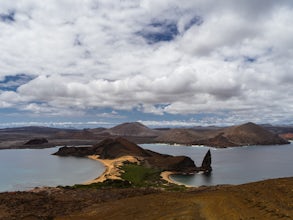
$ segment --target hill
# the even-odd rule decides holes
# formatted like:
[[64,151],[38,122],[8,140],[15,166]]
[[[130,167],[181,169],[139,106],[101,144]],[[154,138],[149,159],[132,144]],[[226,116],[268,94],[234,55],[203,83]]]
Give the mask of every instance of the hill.
[[131,219],[152,220],[159,219],[163,220],[176,219],[227,219],[231,220],[250,219],[267,220],[292,219],[293,214],[292,205],[293,199],[292,194],[293,182],[293,178],[275,179],[235,186],[218,186],[210,187],[190,188],[183,192],[168,192],[158,189],[149,188],[103,189],[91,189],[53,188],[38,189],[33,191],[8,193],[0,193],[0,219],[46,219],[71,220],[116,219]]
[[153,130],[142,124],[138,122],[133,122],[129,123],[124,123],[116,126],[105,131],[111,135],[120,136],[144,136],[144,137],[148,136],[152,137],[153,136],[157,136],[159,132],[160,131]]
[[273,133],[260,126],[250,122],[245,124],[238,126],[231,127],[224,130],[224,132],[223,136],[236,145],[240,146],[247,145],[262,145],[285,144],[289,143],[287,141],[276,134]]
[[215,147],[232,147],[236,146],[257,145],[271,145],[288,144],[288,142],[280,136],[269,131],[263,127],[250,122],[242,125],[223,128],[206,130],[200,129],[201,130],[189,129],[172,129],[165,131],[159,136],[155,139],[157,142],[161,142],[175,144],[173,143],[192,145],[203,145]]
[[176,128],[174,129],[167,130],[161,133],[161,135],[156,138],[155,141],[164,143],[177,144],[190,144],[196,141],[197,140],[202,138],[202,134],[200,134],[200,133],[190,129],[179,129]]

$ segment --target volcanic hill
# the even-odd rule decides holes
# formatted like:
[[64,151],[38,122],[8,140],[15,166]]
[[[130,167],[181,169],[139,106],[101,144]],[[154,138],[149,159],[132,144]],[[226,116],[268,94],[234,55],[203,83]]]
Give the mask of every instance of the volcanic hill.
[[138,122],[132,122],[128,123],[124,123],[116,126],[105,131],[111,135],[120,136],[146,136],[144,137],[150,136],[150,137],[159,135],[157,134],[160,132],[152,129],[151,129],[144,125]]
[[230,127],[224,130],[224,132],[223,136],[233,143],[238,146],[249,145],[261,145],[280,144],[286,144],[289,142],[287,141],[276,134],[274,134],[271,132],[260,126],[250,122],[249,123],[243,124],[244,125]]
[[273,133],[262,127],[251,122],[241,125],[218,129],[208,130],[203,131],[199,130],[189,129],[171,129],[163,133],[155,139],[157,142],[161,142],[175,144],[173,143],[192,145],[203,145],[215,147],[232,147],[236,146],[259,145],[271,145],[288,144],[288,141],[284,139],[278,135]]

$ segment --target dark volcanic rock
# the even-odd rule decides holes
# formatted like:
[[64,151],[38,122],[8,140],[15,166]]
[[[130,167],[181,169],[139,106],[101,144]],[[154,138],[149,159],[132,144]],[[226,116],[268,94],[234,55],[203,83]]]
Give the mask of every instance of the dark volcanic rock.
[[92,155],[90,154],[94,151],[92,151],[92,147],[68,147],[66,146],[59,148],[59,150],[52,155],[65,156],[70,156],[83,157],[88,155]]
[[144,149],[140,147],[134,143],[127,140],[128,139],[120,138],[112,139],[108,138],[110,139],[106,139],[98,144],[93,146],[93,154],[101,155],[100,156],[101,159],[114,159],[122,156],[126,156],[128,155],[130,156],[147,157],[151,155]]
[[45,138],[34,138],[36,139],[32,139],[25,143],[24,145],[39,145],[43,144],[48,143],[48,140]]
[[149,153],[153,156],[145,157],[144,160],[144,164],[157,168],[168,171],[173,171],[187,173],[192,173],[196,172],[198,168],[196,166],[193,160],[188,157],[184,156],[173,156],[169,155],[159,154],[155,152],[149,151]]
[[206,173],[210,173],[212,171],[211,162],[211,153],[209,149],[205,156],[202,163],[201,168],[200,166],[201,171],[204,171]]

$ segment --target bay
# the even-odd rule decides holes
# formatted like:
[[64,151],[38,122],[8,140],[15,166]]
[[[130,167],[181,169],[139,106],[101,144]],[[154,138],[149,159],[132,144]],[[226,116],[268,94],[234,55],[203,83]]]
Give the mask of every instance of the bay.
[[27,190],[36,187],[47,186],[72,185],[85,182],[94,179],[102,174],[105,169],[101,163],[87,158],[69,157],[62,157],[50,155],[58,150],[58,147],[54,148],[42,149],[22,149],[0,150],[0,192],[6,191]]
[[293,177],[293,143],[286,145],[254,146],[240,147],[220,149],[213,148],[202,146],[176,146],[161,144],[146,144],[142,145],[144,148],[159,152],[176,156],[183,155],[188,156],[195,161],[196,165],[200,166],[206,152],[210,149],[212,157],[212,164],[213,172],[208,176],[201,174],[197,174],[190,176],[176,175],[172,175],[171,179],[177,182],[193,186],[228,184],[240,184],[275,178],[288,177]]
[[[177,146],[164,144],[144,144],[140,146],[157,152],[176,156],[183,155],[188,156],[195,161],[196,165],[199,167],[205,154],[210,148],[212,156],[212,164],[213,170],[210,176],[200,174],[196,174],[191,176],[173,175],[170,178],[177,182],[193,186],[227,184],[239,184],[274,178],[289,177],[293,177],[293,143],[286,145],[262,146],[252,146],[231,148],[219,149],[202,146],[185,146],[181,145]],[[57,151],[58,147],[46,149],[30,149],[0,150],[0,192],[6,191],[27,190],[35,187],[65,185],[72,185],[85,182],[101,175],[105,169],[103,165],[97,161],[91,160],[86,158],[68,157],[61,157],[50,155]]]

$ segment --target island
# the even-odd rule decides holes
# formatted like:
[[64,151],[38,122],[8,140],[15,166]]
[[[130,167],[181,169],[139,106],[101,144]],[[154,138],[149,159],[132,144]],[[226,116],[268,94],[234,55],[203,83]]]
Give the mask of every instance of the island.
[[[121,171],[120,167],[125,163],[130,163],[150,169],[160,171],[162,176],[171,183],[168,177],[171,174],[175,174],[191,175],[198,172],[202,172],[207,174],[212,171],[211,162],[211,154],[209,149],[207,152],[200,167],[196,166],[193,160],[186,156],[174,156],[158,153],[150,150],[144,149],[132,142],[124,138],[118,137],[120,138],[113,139],[109,138],[104,140],[97,144],[90,147],[62,147],[53,155],[64,156],[89,157],[89,158],[98,160],[106,166],[106,170],[103,175],[93,182],[101,182],[116,179],[121,179]],[[168,172],[168,175],[162,174],[164,172]]]

